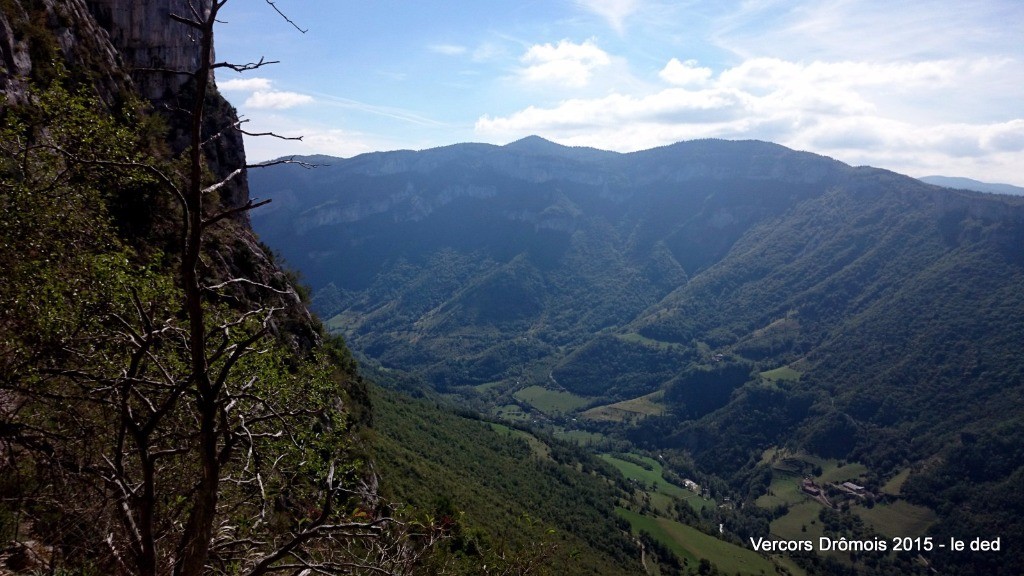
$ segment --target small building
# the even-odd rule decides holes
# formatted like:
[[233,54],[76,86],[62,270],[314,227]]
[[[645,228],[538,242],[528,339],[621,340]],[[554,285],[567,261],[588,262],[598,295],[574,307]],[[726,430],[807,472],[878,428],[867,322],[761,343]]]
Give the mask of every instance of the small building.
[[852,482],[844,482],[842,485],[843,488],[852,493],[860,495],[860,494],[864,494],[865,488]]
[[821,494],[821,490],[812,480],[808,479],[804,479],[801,485],[801,490],[806,493],[812,496],[817,497]]

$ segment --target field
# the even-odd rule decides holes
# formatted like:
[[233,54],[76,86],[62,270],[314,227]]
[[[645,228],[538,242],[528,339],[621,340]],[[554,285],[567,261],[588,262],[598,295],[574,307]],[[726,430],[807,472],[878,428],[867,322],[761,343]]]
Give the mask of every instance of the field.
[[636,333],[618,335],[617,338],[623,341],[643,344],[653,348],[662,349],[667,349],[671,347],[678,347],[680,344],[665,342],[649,338]]
[[506,405],[500,406],[494,409],[494,414],[499,417],[509,421],[528,421],[530,418],[528,414],[524,412],[520,406],[515,404],[510,404]]
[[635,480],[644,488],[670,496],[678,498],[684,498],[694,494],[688,490],[670,483],[663,478],[661,464],[652,458],[646,457],[638,457],[652,468],[649,470],[635,463],[618,458],[608,454],[603,454],[599,456],[614,466],[628,479]]
[[801,378],[802,373],[787,366],[782,367],[759,373],[762,377],[768,380],[775,381],[783,380],[784,381],[797,381]]
[[855,481],[867,473],[868,471],[867,467],[859,463],[850,463],[840,466],[834,461],[829,460],[823,467],[823,473],[818,477],[819,483],[841,483],[847,481]]
[[568,430],[561,428],[556,428],[552,434],[556,439],[572,442],[581,446],[591,446],[599,443],[605,440],[605,436],[599,433],[582,430]]
[[513,396],[517,399],[527,403],[539,411],[549,415],[572,412],[587,404],[589,400],[583,397],[567,392],[557,391],[534,385],[517,391]]
[[660,401],[664,392],[658,391],[647,395],[603,406],[592,408],[582,413],[581,417],[589,420],[596,421],[623,422],[641,419],[650,415],[661,415],[665,413],[665,406]]
[[901,494],[903,484],[904,484],[909,477],[911,472],[910,468],[906,468],[897,474],[886,483],[881,489],[883,493],[897,496]]
[[653,458],[632,455],[650,466],[649,470],[635,463],[607,454],[601,454],[599,457],[611,464],[622,473],[624,477],[637,481],[641,488],[650,495],[652,505],[659,510],[667,510],[671,505],[673,500],[680,499],[685,501],[694,509],[699,512],[706,507],[714,507],[718,504],[713,500],[706,500],[698,494],[687,489],[668,482],[662,475],[663,469],[662,465]]
[[928,527],[937,520],[937,516],[930,509],[914,505],[898,499],[895,503],[879,504],[870,509],[862,506],[854,506],[854,511],[868,524],[880,533],[893,537],[914,537],[924,535]]
[[501,434],[522,439],[529,445],[535,456],[542,459],[550,459],[550,448],[543,442],[528,432],[522,430],[511,428],[502,424],[491,423],[490,426],[493,430]]
[[810,497],[801,491],[800,486],[801,476],[797,474],[781,472],[776,470],[773,474],[773,478],[767,493],[757,498],[755,504],[762,508],[770,509],[780,505],[791,505],[802,502]]
[[822,505],[815,501],[807,500],[807,501],[791,506],[787,514],[771,522],[770,527],[771,534],[783,540],[791,540],[816,539],[823,535],[823,530],[818,518]]
[[633,532],[638,533],[642,530],[667,546],[690,566],[696,568],[701,558],[706,558],[718,567],[719,572],[723,574],[775,574],[775,568],[771,562],[749,549],[717,539],[694,528],[668,519],[648,517],[619,507],[615,512],[630,523]]

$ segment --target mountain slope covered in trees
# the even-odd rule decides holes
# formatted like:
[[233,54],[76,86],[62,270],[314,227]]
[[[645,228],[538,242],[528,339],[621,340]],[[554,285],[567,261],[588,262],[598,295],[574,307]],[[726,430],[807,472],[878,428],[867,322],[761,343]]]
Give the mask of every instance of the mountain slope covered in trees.
[[[558,563],[561,573],[631,574],[637,561],[635,544],[612,524],[576,521],[601,516],[622,487],[577,467],[580,458],[534,458],[510,432],[387,396],[377,417],[383,426],[374,431],[369,387],[341,339],[330,337],[306,309],[293,275],[281,267],[254,235],[246,213],[257,204],[249,198],[238,119],[213,82],[212,49],[213,31],[222,2],[172,0],[138,3],[120,0],[0,2],[0,266],[4,272],[0,294],[0,573],[125,574],[157,575],[305,573],[467,574],[548,573]],[[443,420],[494,452],[480,453],[514,482],[534,486],[560,481],[575,506],[571,524],[518,489],[471,486],[441,504],[426,496],[407,465],[434,465],[430,454],[409,455],[414,448],[443,449],[403,424],[428,416]],[[579,548],[588,551],[587,562],[572,561]],[[479,513],[500,506],[497,520]]]
[[[650,450],[684,450],[698,468],[726,479],[753,500],[768,491],[762,454],[779,446],[863,463],[879,484],[902,474],[909,495],[942,511],[937,533],[965,514],[983,531],[1018,534],[1021,522],[981,512],[989,488],[1005,492],[1024,467],[1017,452],[1002,443],[986,445],[1003,465],[984,479],[958,478],[969,512],[937,506],[933,482],[941,482],[977,435],[996,428],[1011,434],[1024,412],[1024,365],[1017,352],[1024,333],[1024,202],[1017,198],[945,189],[887,171],[860,167],[762,142],[695,141],[629,154],[562,147],[536,137],[502,147],[469,143],[431,150],[368,154],[349,159],[317,158],[318,170],[276,169],[254,177],[253,187],[277,203],[253,219],[260,236],[300,270],[314,290],[313,305],[383,377],[402,387],[438,390],[466,404],[501,415],[520,414],[543,425],[611,434]],[[942,562],[972,565],[968,555],[944,558]]]

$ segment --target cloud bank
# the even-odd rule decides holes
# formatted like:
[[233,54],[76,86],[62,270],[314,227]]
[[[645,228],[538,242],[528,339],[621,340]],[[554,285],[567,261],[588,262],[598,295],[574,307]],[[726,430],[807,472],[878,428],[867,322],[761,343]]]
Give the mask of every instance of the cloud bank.
[[[475,133],[490,141],[510,141],[534,133],[568,145],[582,145],[621,151],[633,151],[695,138],[760,139],[835,156],[851,163],[867,163],[911,171],[949,173],[970,159],[986,158],[993,164],[1024,152],[1024,118],[985,121],[955,112],[953,103],[946,108],[943,100],[963,93],[966,85],[983,87],[986,80],[1004,73],[1016,64],[1009,60],[979,59],[950,59],[915,61],[799,61],[762,57],[745,60],[715,73],[695,60],[672,58],[657,72],[659,83],[640,90],[614,90],[606,94],[568,98],[546,105],[531,105],[503,115],[481,115],[475,123]],[[528,51],[529,62],[559,63],[545,74],[534,75],[552,82],[562,73],[564,82],[584,87],[610,57],[592,41],[576,46],[565,41],[542,51]],[[561,56],[540,59],[538,53]],[[583,53],[604,55],[584,59]]]

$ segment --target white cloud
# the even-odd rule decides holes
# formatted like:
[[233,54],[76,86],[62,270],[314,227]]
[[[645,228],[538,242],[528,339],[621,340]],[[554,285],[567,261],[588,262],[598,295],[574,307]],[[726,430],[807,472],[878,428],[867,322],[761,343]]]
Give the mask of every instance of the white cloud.
[[285,109],[311,103],[313,102],[313,98],[309,95],[293,92],[268,90],[270,91],[257,91],[252,93],[244,102],[244,106],[255,109]]
[[[977,178],[1015,180],[999,173],[979,174],[977,166],[983,159],[1016,158],[1009,166],[1024,164],[1024,117],[976,121],[966,112],[962,118],[945,114],[944,99],[966,99],[968,94],[978,94],[979,80],[1004,67],[1006,63],[951,59],[915,62],[789,61],[777,58],[752,58],[717,74],[690,61],[671,60],[658,75],[673,87],[626,93],[619,91],[598,97],[565,99],[551,106],[530,106],[505,115],[482,115],[475,124],[475,132],[493,141],[506,141],[536,133],[566,144],[632,151],[695,138],[761,139],[833,156],[848,162],[870,164],[919,175],[927,173],[961,174]],[[902,114],[910,102],[936,102],[937,111],[924,106],[918,116]]]
[[587,85],[596,69],[611,63],[611,57],[595,44],[593,40],[587,40],[579,45],[568,40],[562,40],[555,45],[549,43],[534,45],[522,56],[521,61],[527,66],[519,71],[520,78],[530,83],[549,83],[581,87]]
[[284,140],[280,138],[245,136],[245,150],[248,163],[257,163],[287,156],[322,154],[341,157],[348,157],[375,150],[395,147],[393,143],[387,142],[355,130],[344,130],[326,126],[316,122],[306,122],[271,112],[260,121],[260,131],[269,131],[282,136],[294,138],[299,136],[302,140]]
[[217,83],[218,89],[222,91],[241,91],[250,92],[260,90],[269,90],[271,86],[271,80],[259,77],[254,77],[250,78],[237,78]]
[[692,59],[682,62],[673,57],[659,73],[659,76],[665,81],[671,84],[680,86],[692,84],[702,84],[711,78],[712,72],[711,68],[699,67],[697,61]]
[[245,99],[243,105],[248,108],[255,109],[286,109],[314,102],[313,96],[296,92],[273,90],[273,81],[269,79],[260,77],[238,78],[218,83],[218,90],[232,92],[250,92],[249,96]]
[[467,52],[467,48],[465,46],[449,44],[436,44],[428,47],[432,52],[444,55],[453,56],[461,55]]

